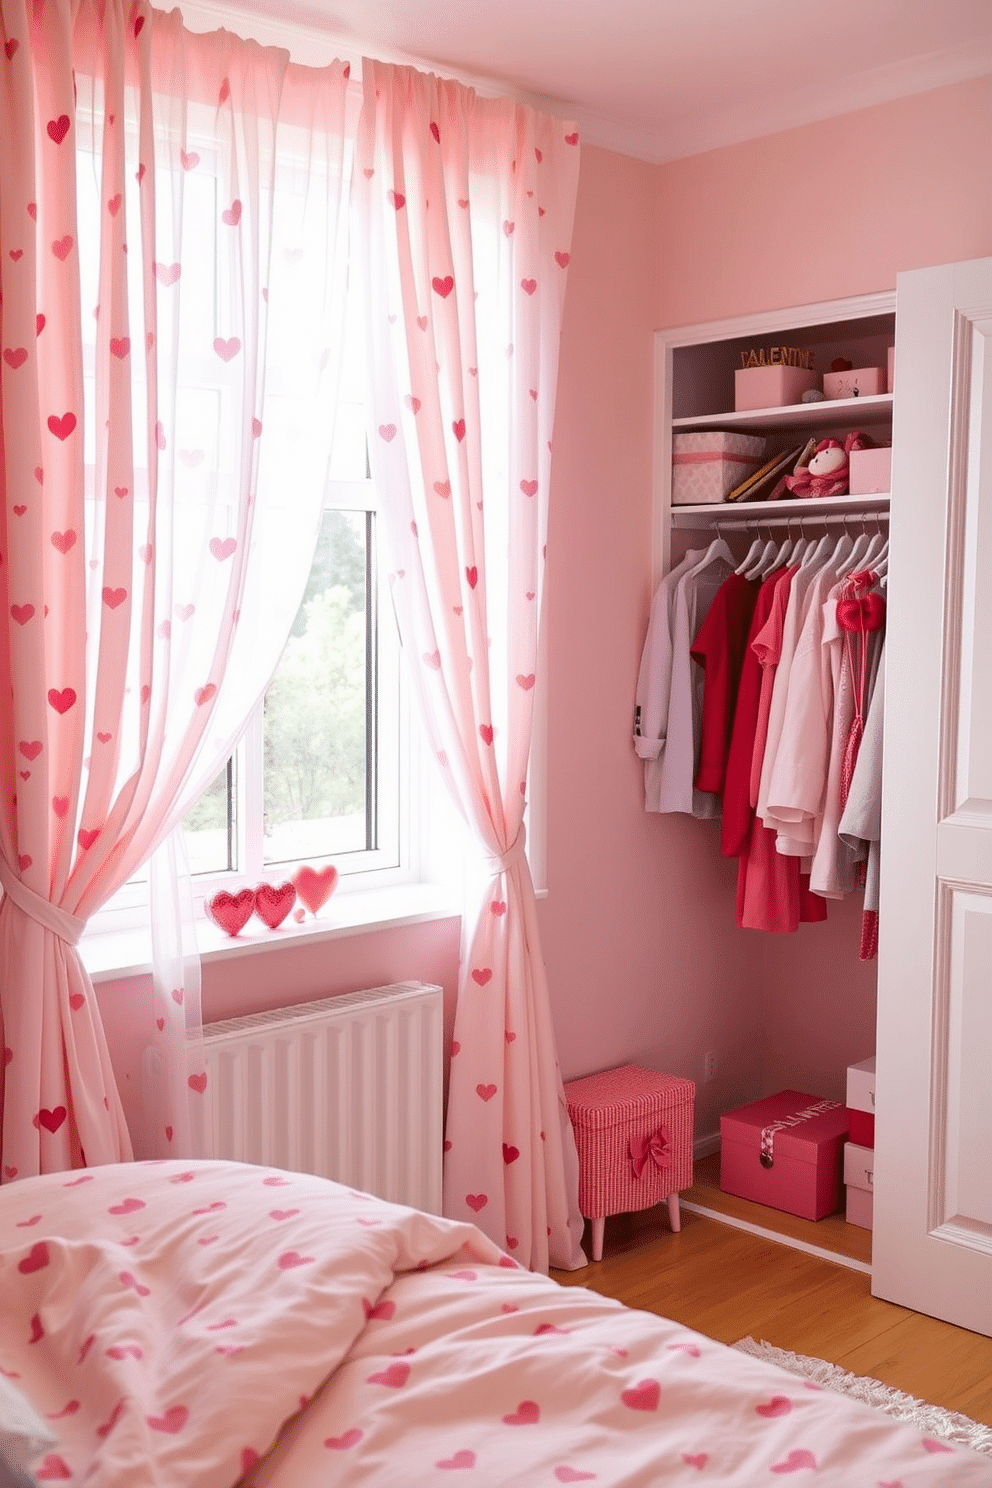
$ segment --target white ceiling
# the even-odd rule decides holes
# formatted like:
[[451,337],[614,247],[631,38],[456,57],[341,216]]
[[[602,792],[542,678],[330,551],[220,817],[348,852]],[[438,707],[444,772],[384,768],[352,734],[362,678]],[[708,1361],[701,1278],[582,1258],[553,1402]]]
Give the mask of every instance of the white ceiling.
[[196,11],[221,16],[237,31],[232,12],[252,12],[252,29],[274,40],[277,30],[295,53],[313,53],[305,35],[319,33],[324,60],[334,53],[357,61],[363,50],[386,60],[416,62],[489,88],[494,84],[580,123],[585,139],[654,161],[672,159],[968,78],[992,73],[992,0],[687,0],[253,0],[193,0]]

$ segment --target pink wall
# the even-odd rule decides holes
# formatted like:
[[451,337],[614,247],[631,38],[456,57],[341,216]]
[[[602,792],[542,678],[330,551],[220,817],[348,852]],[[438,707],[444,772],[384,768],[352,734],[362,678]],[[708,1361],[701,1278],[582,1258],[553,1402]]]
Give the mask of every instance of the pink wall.
[[656,197],[656,325],[673,326],[891,288],[898,270],[982,256],[992,251],[992,129],[992,78],[985,77],[669,164],[659,169]]
[[733,924],[733,878],[710,829],[683,817],[648,816],[643,809],[643,774],[631,746],[633,697],[651,593],[652,478],[651,473],[653,310],[658,263],[654,229],[658,168],[584,146],[560,363],[548,573],[548,612],[550,657],[548,897],[539,908],[564,1078],[632,1060],[702,1080],[702,1052],[716,1048],[725,1054],[720,1079],[697,1092],[700,1130],[713,1130],[717,1111],[745,1095],[760,1057],[756,989],[747,953]]
[[[538,906],[563,1073],[568,1078],[631,1059],[697,1079],[697,1132],[714,1131],[718,1112],[762,1091],[793,1083],[836,1096],[846,1063],[869,1052],[873,1018],[874,972],[857,961],[857,914],[854,905],[791,938],[736,931],[733,921],[733,867],[720,859],[713,827],[680,817],[648,817],[642,809],[641,771],[630,746],[632,700],[650,600],[653,501],[651,484],[652,334],[654,329],[891,287],[898,269],[992,253],[992,80],[984,79],[658,168],[585,145],[563,335],[550,541],[547,619],[551,669],[548,777],[548,897]],[[444,984],[450,1020],[457,977],[458,924],[448,920],[204,966],[204,1016],[214,1018],[400,978],[419,977]],[[117,1036],[114,1006],[128,987],[112,982],[99,990],[111,1039]],[[114,1049],[128,1103],[134,1083],[134,1050]],[[719,1051],[719,1077],[702,1085],[703,1054]]]

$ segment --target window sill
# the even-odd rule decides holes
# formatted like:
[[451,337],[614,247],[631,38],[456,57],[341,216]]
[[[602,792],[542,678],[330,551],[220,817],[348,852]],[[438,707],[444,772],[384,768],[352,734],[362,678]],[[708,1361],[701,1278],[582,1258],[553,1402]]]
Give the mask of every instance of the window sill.
[[[253,917],[236,937],[229,936],[204,917],[196,919],[196,938],[201,961],[208,962],[273,951],[273,949],[461,916],[461,895],[449,887],[427,884],[407,884],[391,888],[339,894],[325,905],[317,918],[309,917],[300,925],[287,921],[272,931]],[[152,972],[148,931],[139,929],[86,935],[78,946],[82,958],[93,984]]]

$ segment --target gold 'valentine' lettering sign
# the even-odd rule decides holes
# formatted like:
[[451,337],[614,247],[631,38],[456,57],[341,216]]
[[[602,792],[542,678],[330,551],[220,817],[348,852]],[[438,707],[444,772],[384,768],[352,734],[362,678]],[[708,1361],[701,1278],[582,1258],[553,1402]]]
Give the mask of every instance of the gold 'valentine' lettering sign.
[[779,365],[813,370],[815,365],[813,352],[800,348],[780,346],[740,351],[741,369]]

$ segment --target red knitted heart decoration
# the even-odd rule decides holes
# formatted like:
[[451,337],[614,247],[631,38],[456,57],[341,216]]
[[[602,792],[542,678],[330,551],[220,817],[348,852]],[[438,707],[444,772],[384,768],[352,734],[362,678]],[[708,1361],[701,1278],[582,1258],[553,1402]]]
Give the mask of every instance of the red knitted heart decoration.
[[246,888],[234,895],[226,891],[220,891],[205,903],[205,911],[209,918],[230,936],[236,936],[247,922],[255,908],[256,896],[254,889]]
[[271,930],[277,928],[296,904],[297,892],[292,882],[285,882],[277,887],[263,882],[255,889],[255,912]]

